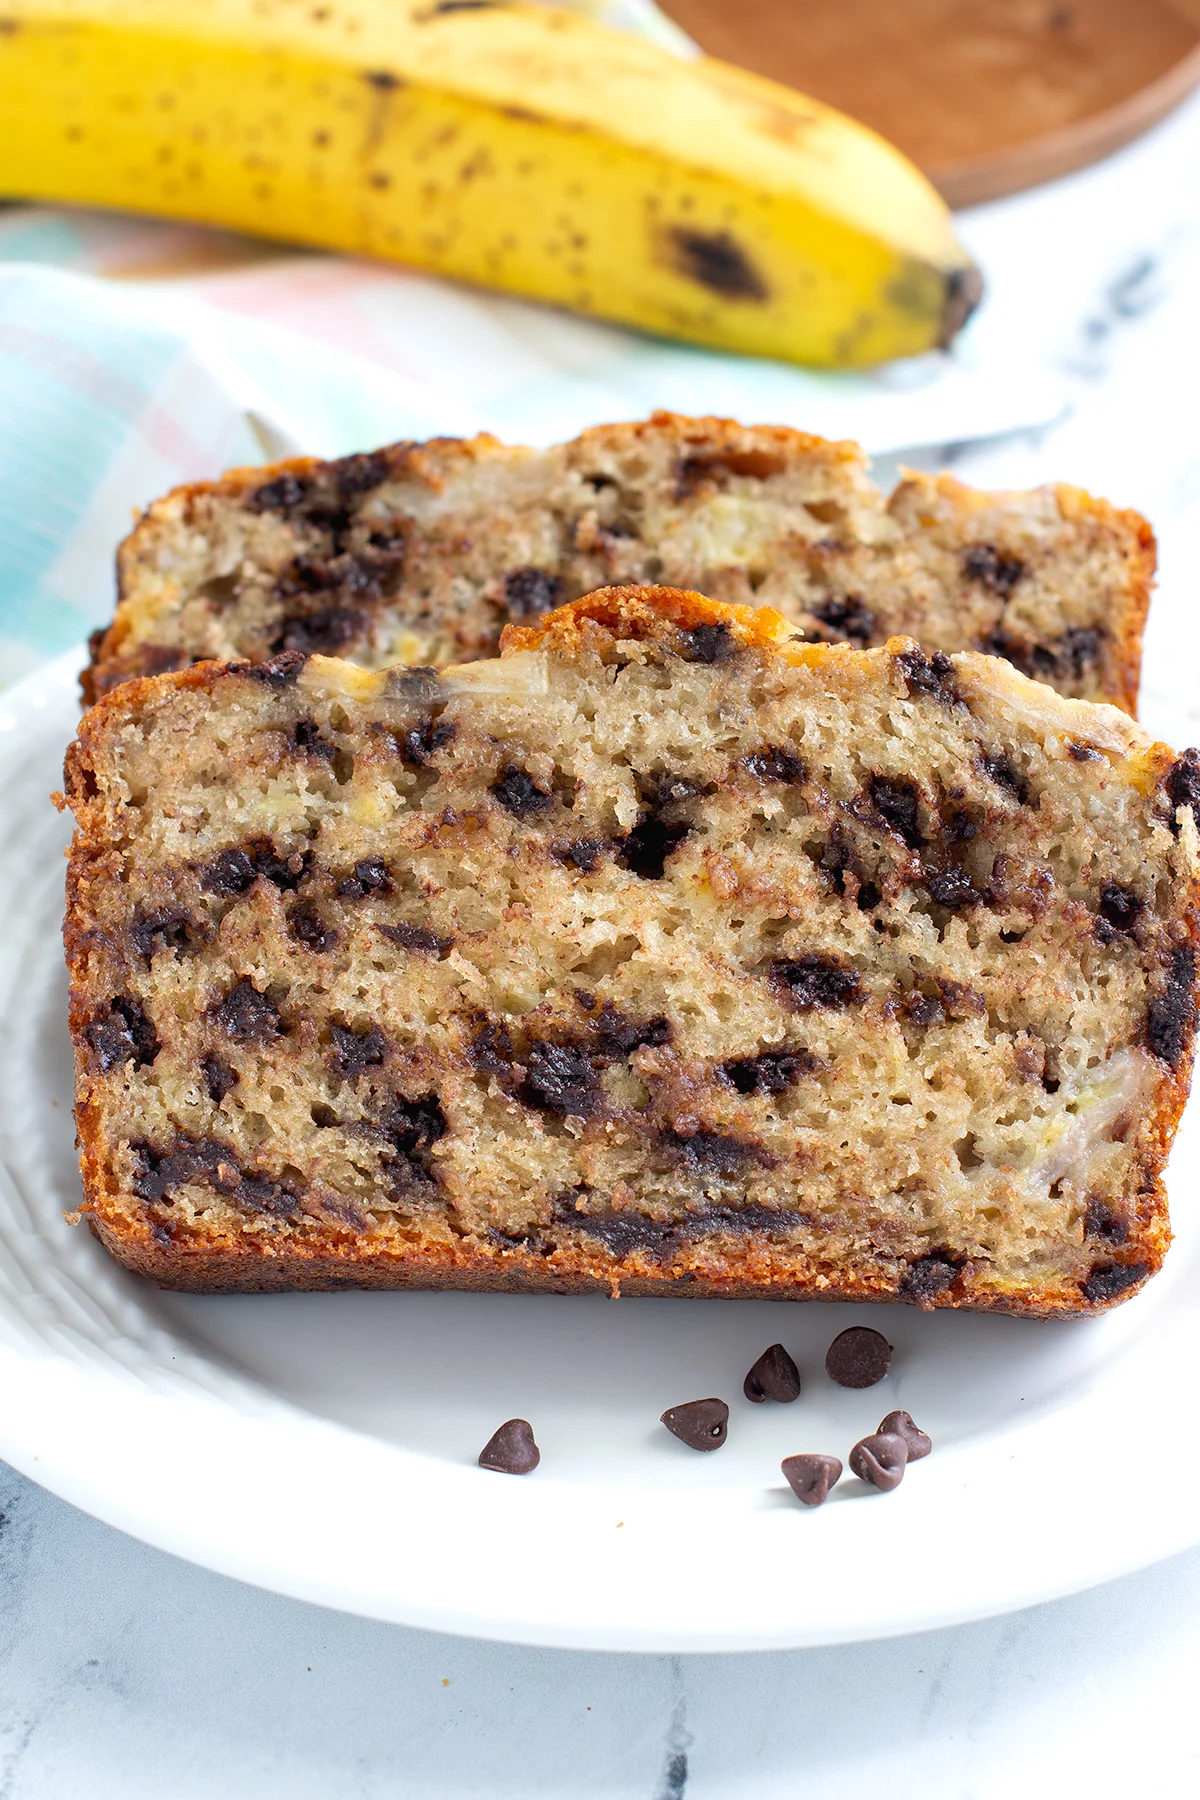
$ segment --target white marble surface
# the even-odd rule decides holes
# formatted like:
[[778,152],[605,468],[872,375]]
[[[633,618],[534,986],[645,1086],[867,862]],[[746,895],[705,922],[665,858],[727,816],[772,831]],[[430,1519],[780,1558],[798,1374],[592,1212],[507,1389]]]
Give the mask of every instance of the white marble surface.
[[[523,1800],[703,1800],[746,1795],[762,1800],[865,1788],[899,1800],[991,1800],[1014,1792],[1183,1797],[1200,1786],[1193,1674],[1200,1659],[1200,1551],[1094,1592],[1013,1617],[892,1642],[825,1651],[705,1658],[610,1657],[510,1649],[379,1626],[266,1595],[184,1565],[93,1522],[0,1466],[0,1800],[302,1800],[519,1796]],[[1010,353],[1065,375],[1071,410],[1052,430],[942,458],[972,482],[1016,485],[1052,477],[1074,480],[1148,512],[1161,534],[1163,580],[1148,641],[1144,717],[1155,730],[1182,742],[1200,737],[1200,612],[1192,601],[1200,555],[1200,355],[1200,99],[1137,145],[1090,172],[968,215],[963,228],[989,274],[992,298],[978,329],[1002,340]],[[1080,1470],[1079,1508],[1109,1510],[1114,1532],[1133,1532],[1162,1472],[1139,1469],[1135,1446],[1098,1444],[1093,1464]],[[338,1530],[310,1492],[295,1496],[318,1530]],[[712,1581],[709,1569],[663,1571],[672,1580]]]

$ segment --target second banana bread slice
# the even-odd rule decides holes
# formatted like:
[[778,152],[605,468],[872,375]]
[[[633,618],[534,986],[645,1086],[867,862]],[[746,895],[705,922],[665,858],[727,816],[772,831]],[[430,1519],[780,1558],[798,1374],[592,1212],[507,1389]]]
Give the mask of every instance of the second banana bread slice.
[[544,452],[504,445],[491,438],[401,445],[332,463],[299,460],[177,490],[152,506],[119,552],[119,608],[111,628],[97,635],[85,689],[93,699],[129,676],[182,667],[203,657],[265,660],[285,649],[334,654],[377,669],[399,662],[443,664],[494,655],[500,632],[606,583],[651,581],[698,589],[727,603],[772,604],[810,638],[867,647],[903,633],[944,651],[974,649],[998,655],[1062,692],[1135,710],[1144,620],[1154,568],[1154,540],[1144,520],[1061,484],[1027,493],[981,493],[945,476],[910,475],[888,498],[869,480],[859,447],[776,428],[659,414],[644,423],[604,426]]

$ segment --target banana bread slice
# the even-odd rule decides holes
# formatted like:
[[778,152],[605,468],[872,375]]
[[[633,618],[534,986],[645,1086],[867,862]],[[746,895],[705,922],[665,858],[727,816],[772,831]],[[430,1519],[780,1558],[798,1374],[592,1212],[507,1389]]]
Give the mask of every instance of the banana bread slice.
[[605,426],[546,452],[507,446],[490,437],[403,445],[330,463],[302,461],[237,471],[218,482],[181,488],[152,506],[119,552],[119,608],[111,628],[97,634],[84,689],[89,702],[130,676],[183,667],[201,658],[266,660],[285,649],[335,654],[374,668],[404,663],[444,664],[495,655],[500,631],[607,583],[654,581],[695,588],[729,603],[772,604],[810,637],[868,647],[903,633],[942,650],[978,649],[999,655],[1065,693],[1136,709],[1142,632],[1156,556],[1146,521],[1064,485],[1022,494],[979,494],[947,476],[911,475],[887,499],[869,479],[860,449],[782,429],[659,414],[645,423]]
[[1091,1313],[1134,1291],[1160,1264],[1169,1236],[1161,1172],[1190,1076],[1198,941],[1195,753],[1178,761],[1117,710],[1065,700],[992,657],[928,655],[908,639],[871,652],[798,643],[780,615],[659,588],[602,591],[506,635],[499,661],[381,673],[291,651],[263,664],[214,665],[125,684],[85,716],[66,768],[76,822],[66,927],[86,1212],[114,1255],[165,1284],[204,1290],[365,1285],[880,1299],[1046,1315]]

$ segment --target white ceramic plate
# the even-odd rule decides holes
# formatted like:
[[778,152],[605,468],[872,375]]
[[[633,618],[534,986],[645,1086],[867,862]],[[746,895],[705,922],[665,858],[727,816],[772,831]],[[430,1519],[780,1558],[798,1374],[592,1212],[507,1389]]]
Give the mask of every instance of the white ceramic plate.
[[[407,1624],[536,1644],[610,1650],[724,1650],[821,1644],[917,1630],[1021,1607],[1134,1569],[1200,1540],[1200,1435],[1194,1425],[1200,1350],[1195,1112],[1182,1131],[1170,1170],[1178,1239],[1163,1276],[1105,1320],[1053,1325],[875,1307],[417,1294],[198,1298],[163,1294],[117,1268],[86,1232],[61,1218],[78,1201],[59,928],[66,822],[48,804],[76,718],[73,656],[0,699],[0,1453],[32,1478],[118,1528],[214,1569],[304,1599]],[[801,1509],[781,1481],[781,1456],[818,1448],[842,1456],[893,1407],[909,1408],[937,1448],[885,1497],[848,1478],[822,1510]],[[825,1347],[848,1322],[877,1325],[897,1347],[890,1377],[867,1392],[837,1390],[822,1373]],[[717,1454],[698,1456],[656,1423],[665,1406],[712,1393],[731,1401],[730,1439]],[[806,1386],[796,1404],[751,1406],[740,1395],[744,1370],[776,1338],[796,1355]],[[474,1459],[495,1426],[514,1414],[533,1421],[542,1467],[524,1480],[480,1471]]]

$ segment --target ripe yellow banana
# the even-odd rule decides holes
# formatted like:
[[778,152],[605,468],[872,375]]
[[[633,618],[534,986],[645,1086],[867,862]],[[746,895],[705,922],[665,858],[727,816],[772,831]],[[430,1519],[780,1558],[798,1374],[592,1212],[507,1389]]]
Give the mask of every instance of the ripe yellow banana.
[[947,342],[979,296],[979,274],[954,238],[946,208],[919,172],[878,136],[820,103],[713,59],[681,60],[655,45],[561,9],[488,0],[0,0],[0,195],[125,207],[398,260],[700,344],[827,366],[866,365]]

